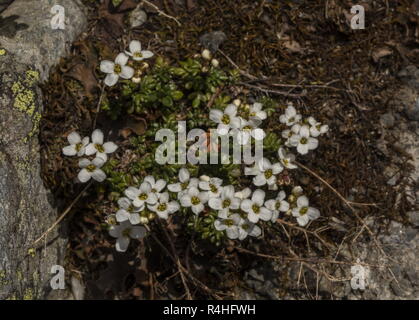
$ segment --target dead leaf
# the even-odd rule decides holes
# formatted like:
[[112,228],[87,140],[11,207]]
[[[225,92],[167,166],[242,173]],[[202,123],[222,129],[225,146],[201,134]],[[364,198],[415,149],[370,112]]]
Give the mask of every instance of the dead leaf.
[[391,49],[387,47],[382,47],[384,48],[379,48],[374,50],[372,54],[372,58],[375,63],[376,63],[382,58],[392,54],[393,53]]
[[98,86],[98,82],[96,78],[92,69],[85,63],[79,63],[74,66],[71,69],[67,74],[68,76],[73,78],[78,81],[83,85],[85,92],[88,97],[92,97]]

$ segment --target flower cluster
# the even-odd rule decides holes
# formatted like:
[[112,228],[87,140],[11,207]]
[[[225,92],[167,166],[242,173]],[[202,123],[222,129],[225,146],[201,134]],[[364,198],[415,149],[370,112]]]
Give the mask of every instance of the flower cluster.
[[92,178],[100,183],[106,179],[106,175],[101,168],[107,162],[108,158],[107,154],[115,152],[118,147],[114,142],[104,142],[104,137],[103,133],[99,128],[93,131],[91,138],[91,143],[89,137],[82,138],[77,132],[73,132],[68,135],[67,139],[70,144],[62,149],[63,154],[67,156],[76,156],[80,157],[87,156],[94,156],[92,160],[85,158],[80,159],[79,164],[81,170],[78,174],[79,181],[83,183],[87,182]]
[[317,137],[326,133],[329,129],[327,125],[322,125],[320,122],[316,121],[314,117],[309,117],[303,120],[301,114],[298,114],[295,108],[292,104],[289,104],[286,109],[284,114],[280,116],[280,122],[290,128],[285,130],[282,133],[282,137],[286,139],[285,146],[290,147],[296,147],[298,153],[304,155],[318,147],[318,141]]
[[265,135],[263,130],[259,128],[263,120],[267,118],[266,112],[262,110],[262,103],[254,103],[253,105],[243,104],[237,98],[233,103],[228,105],[223,111],[218,109],[211,109],[209,116],[211,120],[218,124],[217,129],[217,133],[221,136],[229,134],[236,138],[240,145],[244,145],[248,143],[249,139],[253,138],[257,140],[261,140],[264,139]]
[[141,42],[134,40],[129,43],[129,51],[125,51],[125,53],[119,53],[115,59],[115,61],[105,60],[101,61],[100,66],[101,71],[107,74],[105,78],[104,82],[107,86],[111,86],[115,85],[120,77],[123,79],[131,79],[134,75],[135,71],[132,67],[127,65],[128,61],[130,57],[135,61],[141,61],[148,58],[152,57],[154,54],[150,51],[146,50],[142,50]]

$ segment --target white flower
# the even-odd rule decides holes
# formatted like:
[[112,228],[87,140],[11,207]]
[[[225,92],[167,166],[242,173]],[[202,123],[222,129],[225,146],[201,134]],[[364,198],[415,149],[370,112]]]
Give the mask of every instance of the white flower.
[[276,175],[282,172],[284,167],[279,163],[272,164],[269,160],[265,158],[261,158],[257,163],[256,162],[253,168],[245,168],[245,175],[256,175],[253,179],[253,184],[256,186],[261,186],[265,185],[272,186],[276,184],[277,179]]
[[258,189],[254,191],[251,199],[246,199],[242,201],[241,206],[242,210],[248,213],[248,218],[250,222],[256,223],[260,220],[267,221],[271,220],[272,216],[272,212],[264,206],[265,192],[262,190]]
[[187,190],[187,192],[180,198],[180,202],[183,207],[191,207],[192,211],[197,215],[204,210],[204,205],[208,200],[208,193],[206,192],[200,192],[196,187],[192,187]]
[[201,180],[199,183],[199,187],[203,190],[208,192],[208,198],[219,197],[223,188],[221,186],[223,181],[218,178],[214,177],[209,179],[209,181],[205,181]]
[[264,139],[266,135],[263,129],[258,128],[259,122],[261,122],[255,119],[247,120],[240,118],[241,122],[240,123],[240,128],[238,129],[234,129],[232,133],[232,134],[237,136],[237,140],[240,145],[244,145],[248,143],[250,138],[252,137],[256,140],[262,140]]
[[249,112],[249,118],[255,120],[261,121],[266,119],[267,118],[267,114],[266,112],[262,110],[263,105],[260,103],[255,103],[250,107]]
[[250,188],[246,188],[240,191],[235,193],[234,196],[238,198],[242,201],[249,198],[251,196],[252,192]]
[[241,202],[240,198],[236,197],[235,198],[234,186],[230,185],[228,186],[223,187],[220,197],[214,197],[209,199],[208,204],[212,209],[227,212],[231,210],[236,210],[240,208],[240,202]]
[[103,132],[99,129],[97,129],[93,131],[92,136],[92,143],[88,144],[85,151],[86,155],[91,155],[96,154],[97,158],[101,158],[106,162],[107,160],[107,154],[113,153],[119,147],[113,142],[109,142],[103,143],[104,139],[104,137]]
[[79,162],[79,167],[83,169],[78,173],[78,178],[80,182],[84,183],[88,181],[92,178],[97,181],[100,182],[104,181],[106,179],[106,175],[100,168],[104,165],[105,161],[101,158],[96,158],[92,161],[91,161],[87,159],[81,159]]
[[131,51],[124,51],[127,55],[132,57],[134,61],[141,61],[145,59],[147,59],[153,56],[153,52],[146,50],[142,50],[142,47],[140,42],[136,40],[132,40],[129,45],[129,50]]
[[292,162],[295,160],[295,155],[291,153],[287,153],[284,149],[280,147],[278,150],[278,154],[280,159],[280,162],[285,168],[290,169],[295,169],[299,167]]
[[170,201],[169,203],[169,192],[165,192],[160,195],[160,196],[157,203],[155,205],[149,206],[149,209],[157,214],[160,218],[164,219],[168,219],[168,215],[173,213],[179,210],[180,207],[178,202],[176,201]]
[[314,117],[310,117],[309,116],[308,121],[310,125],[310,133],[312,137],[317,137],[327,132],[329,128],[328,125],[323,125],[319,122],[314,119]]
[[307,125],[303,125],[300,130],[298,134],[294,134],[290,139],[290,143],[292,146],[297,147],[297,151],[301,154],[303,155],[307,154],[309,150],[313,150],[317,148],[318,146],[318,140],[314,138],[310,137],[310,131],[308,126]]
[[138,239],[143,238],[146,234],[146,229],[141,226],[132,226],[129,221],[125,221],[120,224],[111,226],[109,230],[109,233],[112,237],[117,238],[116,243],[116,250],[119,252],[125,252],[127,249],[131,239]]
[[134,69],[126,65],[128,61],[128,56],[123,53],[119,53],[114,62],[107,60],[101,61],[100,68],[101,71],[107,74],[104,81],[107,86],[111,86],[115,85],[120,77],[124,79],[131,79],[134,74]]
[[280,191],[277,196],[276,199],[272,199],[265,202],[265,207],[272,211],[272,217],[270,221],[275,222],[279,216],[279,212],[286,212],[289,210],[290,206],[288,202],[284,200],[286,197],[286,195],[284,191]]
[[310,220],[314,220],[318,218],[320,215],[320,213],[318,209],[311,207],[309,207],[309,202],[307,197],[305,196],[300,196],[297,200],[297,207],[292,210],[292,212],[293,216],[297,218],[297,221],[300,226],[304,226],[307,225]]
[[212,66],[216,68],[219,66],[219,61],[216,59],[212,59],[211,62]]
[[141,207],[135,207],[131,201],[131,200],[125,197],[123,197],[118,200],[118,204],[120,208],[117,212],[116,215],[116,220],[119,222],[123,222],[129,220],[132,225],[135,225],[140,223],[141,221],[139,213],[140,212],[144,209],[144,205]]
[[236,116],[237,112],[237,108],[234,104],[230,104],[225,108],[224,112],[218,109],[211,109],[209,116],[210,119],[215,122],[218,123],[217,132],[220,135],[225,135],[229,133],[230,128],[239,128],[241,123],[240,118]]
[[238,239],[240,240],[244,240],[247,236],[259,237],[262,233],[262,231],[260,227],[246,219],[241,219],[238,226],[239,228],[239,235]]
[[169,191],[178,193],[178,199],[179,199],[186,193],[189,188],[193,187],[197,188],[200,181],[196,178],[190,178],[190,174],[188,170],[185,168],[181,168],[179,172],[179,180],[180,182],[168,185],[168,189]]
[[76,155],[80,157],[84,155],[86,147],[89,143],[89,137],[85,137],[82,139],[80,135],[76,132],[71,132],[67,137],[67,139],[70,144],[70,145],[63,148],[62,151],[64,155],[68,156],[72,156]]
[[229,215],[226,213],[219,215],[217,219],[215,220],[214,225],[215,229],[219,231],[226,231],[226,234],[229,239],[237,239],[239,236],[239,229],[238,225],[240,222],[241,218],[239,214],[235,214]]
[[292,105],[288,105],[288,106],[285,111],[285,114],[281,115],[280,118],[280,122],[286,124],[287,126],[291,126],[297,123],[301,120],[301,115],[299,114],[297,114],[295,107]]
[[156,194],[158,197],[159,195],[159,194],[165,187],[167,183],[165,180],[161,179],[160,179],[156,181],[154,177],[150,175],[151,176],[146,176],[144,179],[144,181],[149,183],[151,187],[151,192],[157,193]]
[[152,190],[150,183],[146,182],[143,182],[140,186],[140,188],[138,189],[134,187],[130,187],[125,190],[125,195],[130,199],[133,201],[134,206],[139,207],[143,207],[146,203],[149,205],[153,205],[158,201],[157,196]]

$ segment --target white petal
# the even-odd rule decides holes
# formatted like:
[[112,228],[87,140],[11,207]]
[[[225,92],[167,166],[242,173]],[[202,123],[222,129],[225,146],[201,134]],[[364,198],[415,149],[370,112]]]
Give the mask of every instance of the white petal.
[[159,201],[161,203],[167,203],[169,200],[169,193],[167,192],[163,192],[165,193],[160,194]]
[[283,168],[281,164],[280,163],[276,163],[272,165],[272,171],[274,175],[276,175],[282,172],[283,170]]
[[129,187],[124,191],[126,192],[124,192],[127,197],[132,200],[136,199],[139,194],[140,193],[138,189],[134,187]]
[[277,201],[272,199],[265,202],[265,207],[269,209],[270,210],[275,211],[276,209],[276,203]]
[[92,162],[92,164],[98,168],[100,168],[104,165],[105,161],[103,158],[98,156],[98,157],[95,158]]
[[142,52],[141,50],[142,57],[143,59],[147,59],[152,57],[153,55],[154,57],[154,53],[148,50],[143,50]]
[[209,190],[211,189],[210,184],[208,181],[200,181],[199,184],[199,188],[203,190]]
[[222,231],[226,229],[227,227],[223,222],[222,224],[222,220],[218,219],[216,221],[215,219],[214,225],[215,229],[219,231]]
[[282,201],[284,200],[280,201],[280,206],[279,210],[283,212],[287,212],[288,211],[290,206],[288,202],[286,201]]
[[119,238],[121,235],[121,229],[120,225],[114,225],[110,227],[109,231],[109,235],[110,235],[115,238]]
[[84,159],[79,160],[79,164],[78,164],[80,168],[85,168],[91,164],[91,161],[87,159],[83,158]]
[[114,86],[117,82],[119,78],[118,74],[110,73],[105,77],[104,82],[107,86]]
[[255,225],[252,226],[254,227],[252,227],[250,232],[249,235],[255,237],[259,237],[262,233],[261,228],[259,226]]
[[143,238],[146,234],[146,229],[144,227],[140,226],[134,226],[136,227],[132,227],[130,231],[130,237],[134,239],[138,239]]
[[116,215],[116,219],[118,222],[122,222],[128,220],[130,216],[130,213],[123,209],[121,209],[117,211]]
[[307,125],[303,125],[300,130],[299,133],[300,136],[307,138],[310,136],[310,131],[308,126]]
[[219,210],[222,209],[222,200],[219,198],[210,198],[208,202],[208,204],[211,208],[215,210]]
[[119,252],[125,252],[127,249],[129,245],[130,240],[129,237],[124,236],[119,238],[118,238],[116,242],[116,250]]
[[81,142],[81,137],[78,133],[74,131],[75,132],[70,133],[67,137],[68,142],[71,144],[77,144]]
[[265,185],[267,181],[266,180],[264,173],[260,173],[260,174],[253,178],[253,184],[256,186],[261,186]]
[[121,69],[120,77],[124,79],[131,79],[133,77],[134,73],[135,72],[133,68],[129,66],[122,66]]
[[224,114],[230,115],[228,116],[233,117],[236,115],[237,111],[237,106],[233,104],[229,104],[226,108],[225,107]]
[[137,213],[132,213],[131,215],[130,213],[129,220],[132,225],[136,225],[140,223],[141,221],[140,215]]
[[251,210],[248,214],[248,220],[253,223],[257,223],[259,220],[259,215],[256,214],[252,211]]
[[307,197],[305,196],[301,196],[297,198],[297,206],[300,207],[307,207],[309,203],[309,201]]
[[176,201],[172,201],[168,203],[168,208],[170,213],[173,213],[179,210],[180,208],[179,203]]
[[251,206],[252,208],[253,203],[250,199],[246,199],[242,201],[241,206],[240,206],[243,211],[247,212],[251,211]]
[[198,214],[204,210],[204,205],[201,203],[200,203],[197,205],[192,206],[192,211],[193,213]]
[[207,203],[209,199],[209,197],[208,192],[200,192],[198,196],[198,197],[202,203]]
[[308,144],[300,144],[302,143],[298,144],[297,149],[298,152],[303,155],[307,154],[309,149],[308,146]]
[[96,150],[94,143],[91,143],[87,145],[85,152],[86,155],[92,155],[96,153],[97,152],[97,148]]
[[144,181],[149,183],[153,188],[155,184],[155,178],[153,176],[149,175],[148,177],[147,175],[144,179]]
[[143,182],[140,186],[139,191],[141,192],[139,193],[143,193],[147,194],[150,193],[152,188],[150,184],[151,183],[146,182]]
[[96,144],[102,145],[103,143],[104,136],[102,131],[99,129],[97,129],[93,131],[92,136],[92,141],[95,145]]
[[100,64],[100,69],[102,72],[110,74],[114,72],[114,66],[115,66],[114,62],[107,60],[102,60]]
[[308,224],[309,220],[309,217],[306,215],[301,216],[297,217],[297,221],[300,226],[304,226]]
[[209,118],[213,121],[217,123],[220,123],[223,116],[223,112],[221,110],[215,109],[211,109],[209,114]]
[[228,134],[230,127],[230,126],[223,123],[220,123],[217,128],[217,133],[220,135],[224,135]]
[[317,148],[318,146],[318,140],[314,138],[308,138],[308,141],[307,146],[308,144],[308,149],[313,150]]
[[154,190],[155,188],[157,192],[163,191],[162,190],[164,189],[166,185],[166,181],[162,179],[159,179],[154,186]]
[[140,41],[136,40],[132,40],[129,45],[129,49],[131,53],[140,52],[142,48]]
[[232,226],[234,227],[231,227],[227,229],[226,230],[227,237],[230,239],[237,239],[239,236],[239,230],[237,226]]
[[95,169],[97,170],[93,171],[92,176],[93,179],[99,182],[103,182],[106,178],[106,174],[100,169]]
[[179,179],[181,183],[183,183],[189,180],[190,176],[190,174],[188,170],[184,168],[182,168],[181,170],[180,168],[179,175]]
[[125,66],[128,61],[129,57],[124,53],[119,53],[115,60],[115,64],[119,64],[121,66]]
[[90,180],[91,176],[91,173],[85,169],[82,169],[78,174],[78,178],[80,182],[84,183]]
[[259,214],[259,218],[264,221],[268,221],[271,220],[272,216],[272,212],[268,209],[264,207],[261,207],[260,210]]
[[191,197],[189,195],[185,195],[180,198],[180,202],[183,207],[190,207],[192,205],[191,201]]
[[240,207],[240,202],[241,202],[239,198],[232,198],[231,200],[230,209],[235,210],[239,209]]
[[261,206],[263,205],[265,196],[265,192],[263,190],[259,189],[258,189],[256,190],[255,190],[252,196],[252,201],[258,205]]
[[121,198],[117,200],[119,201],[117,201],[119,206],[120,207],[127,210],[128,209],[129,209],[132,204],[132,203],[128,198],[124,197]]
[[64,147],[62,150],[63,154],[67,156],[73,156],[77,154],[76,147],[75,145],[71,145]]
[[148,193],[148,197],[146,201],[148,205],[149,204],[154,204],[156,203],[158,199],[156,194],[154,193],[150,193],[152,192]]
[[116,151],[118,147],[114,142],[107,142],[103,144],[103,148],[105,149],[105,153],[112,153]]
[[182,188],[180,183],[176,183],[174,184],[169,184],[168,186],[168,190],[172,192],[179,192],[183,189]]
[[320,217],[320,211],[318,209],[311,207],[309,207],[307,213],[306,213],[312,221],[313,220],[314,220]]

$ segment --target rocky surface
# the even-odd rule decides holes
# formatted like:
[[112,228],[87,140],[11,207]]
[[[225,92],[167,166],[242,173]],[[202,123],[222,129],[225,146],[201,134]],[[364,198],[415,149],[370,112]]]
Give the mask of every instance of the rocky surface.
[[40,175],[40,161],[38,137],[38,130],[43,108],[41,92],[38,86],[40,82],[46,79],[50,69],[65,53],[70,44],[83,30],[87,25],[86,18],[78,1],[65,1],[65,30],[52,30],[50,22],[53,16],[51,9],[57,2],[50,0],[15,0],[0,15],[0,110],[0,196],[0,299],[33,299],[44,298],[50,290],[49,282],[52,276],[50,272],[52,265],[63,264],[65,239],[56,230],[50,233],[46,242],[42,242],[41,247],[32,251],[32,243],[57,219],[57,211],[50,202],[49,192],[44,188]]

